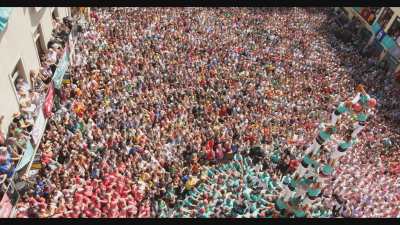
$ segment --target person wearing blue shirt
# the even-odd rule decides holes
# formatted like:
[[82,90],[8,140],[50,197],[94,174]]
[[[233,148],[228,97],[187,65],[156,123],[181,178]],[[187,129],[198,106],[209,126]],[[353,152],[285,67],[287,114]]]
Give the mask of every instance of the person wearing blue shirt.
[[5,159],[3,163],[0,163],[0,174],[7,174],[8,179],[9,178],[12,177],[13,174],[15,169],[13,166],[12,162],[12,158],[11,158],[9,153],[5,149],[6,155],[5,153],[4,159]]

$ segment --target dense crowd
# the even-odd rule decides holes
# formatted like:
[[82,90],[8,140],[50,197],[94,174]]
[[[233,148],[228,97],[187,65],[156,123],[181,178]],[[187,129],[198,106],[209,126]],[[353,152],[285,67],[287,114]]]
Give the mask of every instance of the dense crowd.
[[[23,74],[18,74],[16,78],[15,85],[17,97],[19,104],[20,111],[13,114],[12,121],[6,134],[0,131],[0,181],[2,194],[7,189],[9,182],[13,177],[15,173],[15,168],[22,156],[32,133],[35,121],[37,118],[50,84],[64,50],[65,44],[68,40],[68,36],[71,31],[72,24],[67,22],[63,22],[58,18],[54,18],[53,23],[54,27],[51,40],[49,41],[47,52],[43,53],[40,58],[42,64],[40,70],[30,70],[30,85],[24,78]],[[4,116],[0,116],[0,125],[1,126]]]
[[[309,216],[376,217],[394,217],[399,215],[400,197],[398,172],[391,167],[398,164],[399,128],[392,125],[399,117],[399,102],[395,97],[400,89],[375,59],[361,57],[352,44],[337,40],[331,31],[334,25],[327,9],[295,8],[220,8],[216,9],[194,8],[105,8],[93,10],[88,28],[80,35],[71,72],[71,82],[64,85],[40,146],[43,167],[33,183],[35,187],[22,196],[18,208],[18,217],[160,217],[178,216],[229,217]],[[321,202],[310,207],[300,206],[302,211],[282,212],[279,205],[283,179],[295,171],[305,151],[313,141],[339,103],[356,96],[355,86],[361,83],[366,86],[365,90],[378,99],[378,106],[353,146],[338,162],[322,191]],[[353,128],[350,116],[337,123],[337,134],[345,134]],[[326,164],[329,160],[322,154],[316,161]],[[328,144],[321,151],[331,151]],[[210,179],[214,173],[221,173]]]

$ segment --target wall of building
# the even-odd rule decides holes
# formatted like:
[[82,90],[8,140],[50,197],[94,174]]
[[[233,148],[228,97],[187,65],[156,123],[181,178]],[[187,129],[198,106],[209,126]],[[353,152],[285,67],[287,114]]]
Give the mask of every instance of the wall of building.
[[[11,79],[11,74],[20,58],[23,64],[23,72],[26,76],[28,83],[29,81],[29,71],[32,69],[40,69],[40,61],[34,38],[34,34],[38,26],[41,26],[44,42],[46,43],[51,39],[52,25],[52,13],[55,7],[15,7],[11,14],[6,28],[0,34],[0,115],[6,116],[0,129],[5,133],[7,130],[13,113],[19,111],[19,107],[14,86]],[[70,15],[70,9],[58,7],[57,9],[60,18]]]

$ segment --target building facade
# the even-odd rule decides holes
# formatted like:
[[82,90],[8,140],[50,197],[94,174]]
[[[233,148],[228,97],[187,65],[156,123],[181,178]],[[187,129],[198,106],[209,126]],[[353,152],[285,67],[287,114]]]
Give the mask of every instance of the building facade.
[[0,115],[4,115],[4,120],[0,129],[5,133],[7,133],[8,126],[12,117],[12,114],[19,111],[19,104],[15,86],[16,79],[21,78],[25,80],[30,84],[29,71],[32,69],[37,70],[41,67],[40,55],[46,52],[46,45],[52,36],[53,24],[53,20],[56,16],[61,19],[72,14],[69,7],[17,7],[8,9],[10,10],[8,17],[2,19],[7,21],[0,31],[0,88],[1,92],[0,97],[0,107],[1,105]]
[[343,15],[347,17],[349,22],[356,24],[356,28],[355,32],[358,36],[359,40],[358,45],[360,49],[370,52],[373,55],[386,62],[390,71],[395,72],[393,73],[400,71],[400,7],[337,7],[336,10],[343,12]]

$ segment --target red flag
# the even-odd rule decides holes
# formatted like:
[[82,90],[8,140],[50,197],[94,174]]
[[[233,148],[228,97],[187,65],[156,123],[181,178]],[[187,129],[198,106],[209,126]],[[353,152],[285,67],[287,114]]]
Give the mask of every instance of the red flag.
[[54,90],[53,83],[51,83],[49,87],[49,89],[46,97],[45,100],[43,108],[43,112],[46,118],[49,118],[51,116],[52,106],[53,108],[54,94]]

